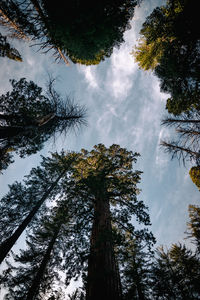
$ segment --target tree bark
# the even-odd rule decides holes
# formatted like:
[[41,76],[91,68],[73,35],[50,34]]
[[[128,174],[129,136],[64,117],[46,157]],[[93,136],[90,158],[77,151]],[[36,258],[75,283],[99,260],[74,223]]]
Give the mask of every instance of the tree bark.
[[122,298],[121,286],[119,273],[114,253],[114,248],[112,238],[112,233],[110,213],[109,200],[107,199],[102,199],[98,198],[100,199],[96,199],[94,206],[94,218],[91,237],[90,253],[89,257],[88,266],[88,275],[86,291],[86,300],[121,300]]
[[2,9],[1,7],[0,10],[0,16],[1,14],[4,20],[2,23],[1,21],[2,25],[7,26],[10,24],[10,26],[19,34],[16,34],[17,37],[27,40],[29,40],[29,38],[21,29],[17,24],[6,15]]
[[41,206],[48,197],[51,192],[57,184],[58,182],[64,174],[65,174],[66,170],[62,172],[56,180],[45,193],[36,205],[30,212],[26,218],[24,220],[18,227],[15,232],[0,245],[0,264],[1,264],[13,246],[26,228],[32,220],[40,208]]
[[33,300],[38,293],[39,288],[48,263],[51,256],[51,253],[60,229],[60,226],[58,226],[51,240],[50,241],[46,252],[41,263],[37,273],[27,294],[26,299],[29,300]]

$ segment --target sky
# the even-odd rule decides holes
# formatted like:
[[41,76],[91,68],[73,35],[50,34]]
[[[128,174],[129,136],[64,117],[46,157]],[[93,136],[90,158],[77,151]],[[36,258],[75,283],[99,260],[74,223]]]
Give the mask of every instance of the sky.
[[[199,205],[199,192],[189,176],[190,163],[183,166],[176,160],[172,161],[169,155],[160,148],[160,140],[169,137],[172,131],[161,126],[161,120],[166,113],[165,104],[168,95],[160,93],[158,79],[151,73],[139,69],[130,53],[137,42],[142,24],[155,7],[165,3],[161,0],[144,0],[140,7],[136,8],[134,17],[131,23],[132,28],[124,34],[124,42],[119,49],[114,49],[112,56],[96,66],[84,66],[71,63],[69,67],[64,64],[55,63],[51,53],[43,54],[37,51],[37,47],[29,47],[28,43],[18,41],[14,43],[24,59],[22,63],[12,61],[6,58],[0,58],[1,63],[0,76],[0,93],[4,93],[11,89],[9,79],[19,79],[24,77],[28,80],[32,80],[41,87],[45,86],[48,72],[57,78],[56,89],[64,95],[69,95],[78,103],[86,106],[88,126],[75,133],[72,132],[65,137],[61,136],[57,138],[56,142],[50,141],[46,143],[44,148],[41,152],[23,159],[15,157],[15,163],[11,164],[5,172],[0,177],[0,195],[4,195],[8,190],[8,184],[12,184],[15,180],[20,181],[27,175],[32,167],[38,166],[41,159],[40,155],[49,155],[49,151],[60,151],[62,148],[66,150],[78,151],[83,148],[90,150],[95,144],[102,143],[108,147],[114,143],[133,151],[142,154],[134,168],[143,171],[141,182],[138,187],[142,190],[139,197],[149,208],[152,225],[151,230],[157,240],[157,246],[164,245],[169,246],[174,243],[183,241],[190,247],[189,241],[184,240],[186,227],[188,219],[188,204]],[[24,243],[21,238],[20,245]]]

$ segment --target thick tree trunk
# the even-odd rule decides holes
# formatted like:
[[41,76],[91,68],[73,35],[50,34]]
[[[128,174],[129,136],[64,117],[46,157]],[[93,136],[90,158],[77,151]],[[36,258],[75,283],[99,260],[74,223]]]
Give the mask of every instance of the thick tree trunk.
[[59,232],[60,227],[59,225],[50,241],[46,252],[41,263],[37,273],[27,294],[26,300],[33,300],[38,293],[39,288],[48,263],[51,256],[51,253],[57,237]]
[[35,207],[32,209],[28,215],[24,220],[18,227],[11,237],[7,238],[0,246],[0,264],[3,261],[13,246],[26,228],[32,220],[40,208],[41,206],[49,196],[49,195],[63,175],[65,174],[66,170],[65,171],[61,173],[57,179],[50,187],[47,191],[42,197]]
[[112,234],[110,213],[109,200],[107,199],[96,199],[95,203],[94,218],[92,230],[91,239],[90,253],[88,265],[88,275],[86,293],[86,300],[121,300],[122,298],[121,286],[118,268],[116,263],[112,238]]

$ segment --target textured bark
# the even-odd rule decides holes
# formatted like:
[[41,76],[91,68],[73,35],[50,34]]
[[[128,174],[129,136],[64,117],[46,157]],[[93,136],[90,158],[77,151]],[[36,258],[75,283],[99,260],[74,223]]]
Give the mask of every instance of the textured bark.
[[37,273],[27,294],[26,298],[27,300],[31,300],[35,299],[35,296],[37,296],[40,285],[48,263],[51,256],[51,253],[57,237],[59,232],[60,226],[59,226],[55,232],[51,240],[50,241],[46,252],[41,263]]
[[112,238],[112,234],[110,213],[109,200],[107,199],[96,199],[95,204],[94,214],[94,218],[91,237],[91,244],[89,260],[88,265],[88,276],[86,292],[86,300],[121,300],[122,298],[121,287],[119,273],[115,258]]
[[65,169],[65,171],[61,173],[57,179],[50,187],[47,191],[42,197],[35,207],[32,209],[28,215],[24,220],[18,227],[14,233],[13,232],[12,236],[5,240],[0,246],[0,264],[4,260],[7,255],[18,239],[29,224],[40,208],[41,206],[45,201],[48,197],[51,191],[52,191],[66,171]]

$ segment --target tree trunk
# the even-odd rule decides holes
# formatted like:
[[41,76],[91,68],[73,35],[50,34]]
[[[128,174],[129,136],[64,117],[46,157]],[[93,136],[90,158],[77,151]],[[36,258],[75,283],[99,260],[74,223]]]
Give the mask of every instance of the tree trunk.
[[26,39],[24,40],[29,40],[29,38],[17,24],[6,15],[2,9],[1,7],[0,10],[0,14],[4,20],[4,21],[0,22],[3,24],[1,25],[8,26],[10,23],[10,27],[12,27],[16,32],[15,36],[16,35],[19,38]]
[[66,170],[65,171],[61,173],[57,179],[50,187],[47,191],[42,197],[35,207],[32,209],[28,215],[24,220],[18,227],[11,237],[7,238],[0,246],[0,264],[3,261],[13,246],[26,228],[32,220],[40,208],[41,206],[48,197],[51,192],[57,184],[58,182],[64,174],[65,174]]
[[88,266],[88,275],[86,291],[86,300],[121,300],[122,298],[121,286],[118,268],[116,263],[112,238],[112,233],[110,213],[109,200],[107,199],[99,199],[101,198],[95,200],[94,214],[94,218],[91,237],[90,253],[89,257]]
[[180,123],[186,123],[186,124],[190,123],[199,124],[200,122],[200,120],[186,119],[177,119],[167,118],[163,120],[162,121],[162,125],[170,125],[171,122],[171,124],[175,123],[173,124]]
[[51,256],[51,252],[55,243],[57,237],[61,226],[58,226],[51,240],[50,241],[46,252],[41,263],[37,273],[27,294],[26,300],[31,300],[35,299],[35,296],[37,296],[40,285],[48,263]]
[[23,127],[21,126],[0,126],[0,140],[3,139],[8,139],[13,137],[17,135],[22,132],[23,132]]

